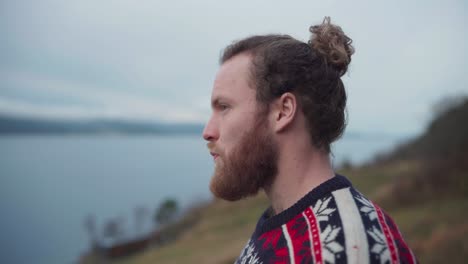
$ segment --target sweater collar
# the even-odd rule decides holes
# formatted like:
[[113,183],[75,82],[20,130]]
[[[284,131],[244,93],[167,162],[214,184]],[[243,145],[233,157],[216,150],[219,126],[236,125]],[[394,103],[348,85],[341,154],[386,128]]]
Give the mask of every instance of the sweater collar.
[[274,229],[286,223],[292,219],[297,215],[313,204],[319,199],[336,190],[337,190],[352,186],[351,182],[345,177],[341,175],[336,174],[334,177],[324,182],[315,188],[313,189],[302,198],[293,205],[279,214],[272,216],[271,215],[273,211],[271,206],[263,213],[259,220],[255,231],[256,235],[260,235],[264,233]]

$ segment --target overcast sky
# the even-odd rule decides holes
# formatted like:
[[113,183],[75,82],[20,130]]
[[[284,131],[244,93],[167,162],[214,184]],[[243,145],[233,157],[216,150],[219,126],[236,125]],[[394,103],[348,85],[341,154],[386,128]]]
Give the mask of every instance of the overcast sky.
[[210,113],[209,102],[212,83],[218,67],[218,60],[221,50],[233,40],[255,34],[272,33],[284,33],[305,41],[309,38],[308,26],[320,23],[326,14],[353,39],[356,50],[349,72],[344,78],[348,94],[349,130],[401,134],[420,132],[431,117],[431,106],[443,96],[468,93],[467,6],[466,1],[310,1],[218,1],[96,0],[62,1],[12,0],[0,2],[0,112],[63,118],[110,117],[152,120],[206,122]]

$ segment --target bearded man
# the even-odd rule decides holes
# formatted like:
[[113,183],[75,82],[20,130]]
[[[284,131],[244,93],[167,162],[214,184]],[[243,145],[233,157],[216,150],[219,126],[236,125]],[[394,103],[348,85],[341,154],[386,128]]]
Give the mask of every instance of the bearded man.
[[359,193],[344,176],[335,174],[330,159],[330,145],[343,134],[345,125],[346,92],[341,78],[346,72],[354,51],[350,40],[338,26],[331,24],[328,17],[322,24],[310,27],[311,38],[306,44],[287,35],[266,35],[249,37],[236,42],[227,47],[221,57],[221,65],[214,82],[211,101],[212,115],[203,132],[203,136],[215,161],[215,170],[209,188],[216,197],[231,201],[254,195],[260,190],[264,190],[272,206],[260,217],[255,231],[236,263],[416,263],[415,257],[403,239],[394,222],[382,209]]

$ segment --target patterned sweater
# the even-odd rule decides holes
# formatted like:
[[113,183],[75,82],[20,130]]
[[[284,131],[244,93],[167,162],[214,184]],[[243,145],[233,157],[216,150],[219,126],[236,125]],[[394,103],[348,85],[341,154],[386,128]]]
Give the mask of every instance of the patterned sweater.
[[391,263],[417,263],[415,257],[403,239],[395,223],[382,209],[359,193],[344,176],[336,175],[336,176],[315,188],[291,207],[277,215],[269,217],[271,209],[266,210],[257,223],[256,229],[236,262],[237,264],[270,263],[360,263]]

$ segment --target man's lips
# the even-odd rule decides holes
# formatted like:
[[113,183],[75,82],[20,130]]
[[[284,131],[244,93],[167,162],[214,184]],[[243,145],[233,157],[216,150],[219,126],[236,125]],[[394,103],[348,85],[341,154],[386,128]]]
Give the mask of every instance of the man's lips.
[[216,160],[219,156],[220,155],[214,152],[210,152],[210,153],[213,157],[214,160]]

